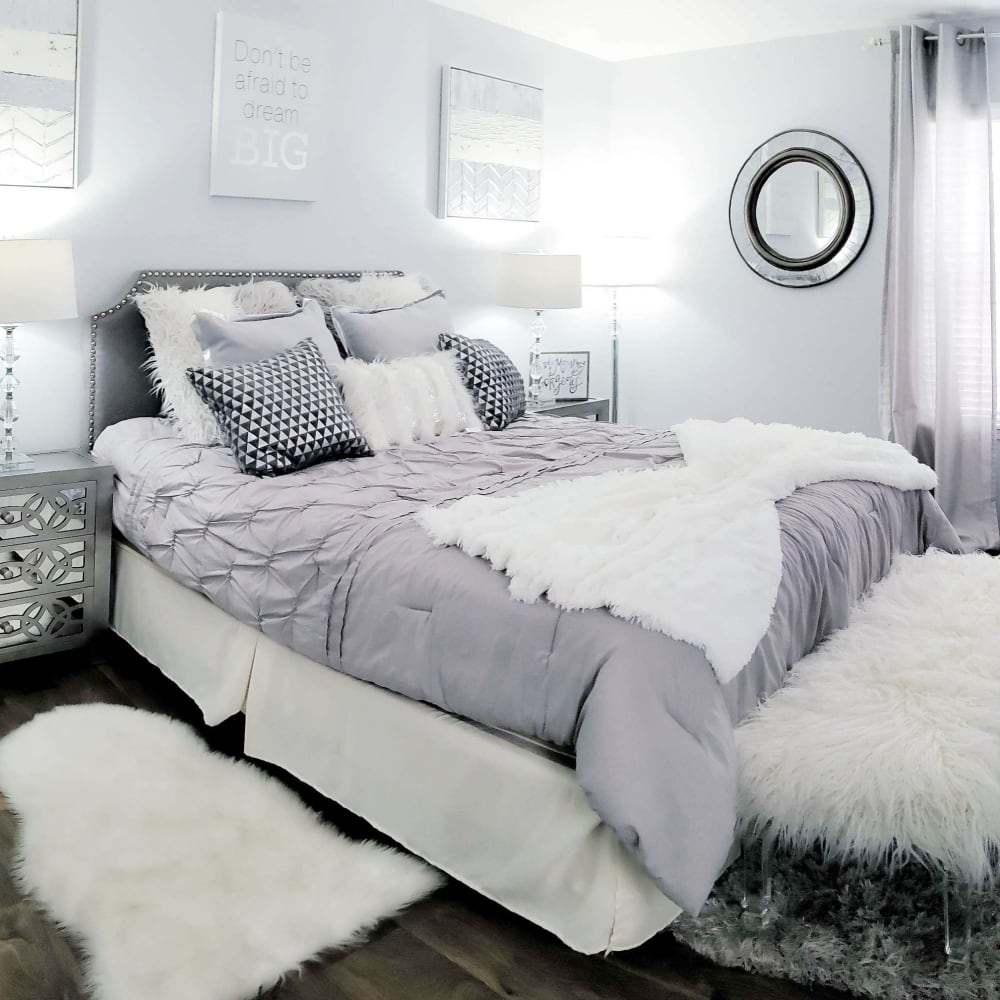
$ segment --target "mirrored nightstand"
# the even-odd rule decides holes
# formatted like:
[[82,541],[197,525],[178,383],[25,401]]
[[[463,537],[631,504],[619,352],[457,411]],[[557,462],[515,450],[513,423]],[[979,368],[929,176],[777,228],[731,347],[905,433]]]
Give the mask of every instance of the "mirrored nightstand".
[[577,417],[592,418],[599,422],[608,422],[610,413],[610,401],[606,398],[592,398],[584,400],[544,403],[534,408],[529,408],[526,412],[555,416]]
[[109,617],[112,469],[78,452],[66,451],[36,454],[31,470],[0,471],[0,663],[82,646],[107,626]]

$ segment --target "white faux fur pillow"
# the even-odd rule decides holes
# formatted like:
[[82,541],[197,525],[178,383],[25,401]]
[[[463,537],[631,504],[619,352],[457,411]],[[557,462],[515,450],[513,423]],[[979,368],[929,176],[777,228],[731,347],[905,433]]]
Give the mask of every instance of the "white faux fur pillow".
[[195,336],[192,325],[195,314],[204,310],[228,316],[234,312],[235,285],[183,290],[176,286],[168,286],[137,294],[135,300],[147,327],[152,355],[146,367],[155,389],[162,397],[164,414],[172,416],[182,437],[192,443],[222,443],[215,417],[194,390],[185,374],[187,368],[204,366],[203,351]]
[[448,352],[436,352],[431,354],[402,358],[393,361],[368,363],[352,358],[346,360],[338,373],[345,400],[359,429],[373,451],[384,450],[393,445],[428,440],[436,436],[448,436],[467,430],[481,430],[482,426],[471,397],[459,373],[454,355]]
[[185,374],[189,367],[201,367],[204,363],[203,350],[194,334],[193,321],[196,313],[204,310],[224,316],[279,314],[294,311],[297,306],[294,293],[278,281],[257,281],[235,286],[201,287],[185,290],[176,286],[156,287],[135,296],[136,303],[145,321],[153,354],[147,364],[147,370],[155,389],[162,398],[162,413],[172,417],[181,436],[189,442],[216,444],[222,442],[215,417],[193,389]]
[[250,316],[284,314],[293,312],[299,307],[293,290],[281,282],[273,280],[250,281],[235,288],[234,304],[236,312],[243,316]]
[[412,274],[392,275],[369,272],[363,274],[359,280],[351,280],[332,278],[308,278],[300,282],[296,289],[300,296],[314,298],[327,308],[335,306],[365,310],[396,308],[407,305],[425,297],[432,290],[420,276]]

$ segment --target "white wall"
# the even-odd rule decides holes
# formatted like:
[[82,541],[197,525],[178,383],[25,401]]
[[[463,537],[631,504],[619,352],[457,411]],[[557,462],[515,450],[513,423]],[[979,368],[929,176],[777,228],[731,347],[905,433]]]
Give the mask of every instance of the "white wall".
[[[494,293],[495,249],[558,249],[577,243],[581,198],[597,188],[606,168],[613,66],[419,0],[227,0],[225,10],[309,26],[326,39],[334,86],[328,109],[328,191],[315,204],[216,198],[208,195],[215,5],[199,0],[172,0],[168,3],[103,0],[83,6],[80,146],[81,180],[75,192],[0,189],[3,235],[68,237],[74,240],[81,312],[86,315],[113,302],[142,268],[314,268],[398,267],[423,272],[448,290],[460,329],[493,338],[519,360],[527,360],[529,315],[487,307]],[[545,87],[544,222],[540,225],[443,221],[435,218],[440,70],[449,63]],[[87,371],[85,321],[27,327],[21,333],[20,444],[29,450],[79,446],[85,441]],[[550,316],[551,346],[606,350],[606,325],[601,311]],[[594,389],[606,393],[606,365]]]
[[[495,339],[523,365],[528,352],[527,313],[492,307],[497,252],[503,249],[586,249],[595,232],[654,235],[666,278],[662,289],[622,292],[622,420],[660,426],[694,415],[722,418],[739,415],[877,432],[880,324],[889,130],[889,52],[863,49],[864,35],[852,33],[706,51],[612,65],[419,0],[227,0],[226,10],[307,25],[327,40],[334,84],[327,119],[328,191],[315,204],[211,198],[208,190],[215,10],[201,0],[173,0],[169,5],[103,0],[82,5],[81,182],[74,192],[0,189],[1,235],[71,237],[76,249],[81,311],[85,316],[115,300],[138,269],[164,267],[328,268],[389,266],[421,271],[447,289],[461,331]],[[820,289],[785,289],[768,284],[744,266],[728,232],[728,196],[733,179],[749,151],[772,134],[795,126],[826,130],[850,146],[868,171],[875,197],[875,225],[869,246],[848,273]],[[440,69],[449,63],[541,86],[545,89],[544,221],[541,225],[440,220],[435,217]],[[83,444],[87,382],[86,321],[27,327],[22,333],[20,444],[32,451]],[[548,348],[592,351],[592,394],[608,393],[610,374],[606,292],[586,290],[583,311],[548,314]]]
[[[663,257],[663,290],[630,290],[622,293],[622,421],[663,427],[690,416],[724,419],[736,415],[878,434],[880,335],[888,181],[891,65],[888,47],[866,51],[862,33],[843,33],[633,61],[620,66],[614,89],[613,181],[620,196],[619,226],[624,233],[654,235]],[[869,243],[853,267],[832,282],[815,288],[784,288],[767,283],[748,268],[733,246],[727,220],[731,185],[748,154],[771,135],[794,127],[824,131],[843,141],[861,161],[873,188],[875,220]]]

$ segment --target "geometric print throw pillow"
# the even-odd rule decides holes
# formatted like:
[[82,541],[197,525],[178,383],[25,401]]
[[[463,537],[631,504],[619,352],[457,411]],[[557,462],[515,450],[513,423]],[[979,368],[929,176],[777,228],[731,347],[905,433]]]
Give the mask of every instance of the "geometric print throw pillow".
[[372,455],[370,448],[356,426],[315,342],[309,337],[291,348],[262,361],[215,368],[187,368],[187,379],[216,416],[222,436],[227,441],[242,472],[258,476],[270,476],[294,471],[329,459]]
[[438,339],[438,349],[455,351],[460,369],[464,369],[464,379],[485,429],[501,430],[525,413],[525,388],[523,378],[509,357],[492,343],[481,339],[475,340],[451,333],[441,333]]

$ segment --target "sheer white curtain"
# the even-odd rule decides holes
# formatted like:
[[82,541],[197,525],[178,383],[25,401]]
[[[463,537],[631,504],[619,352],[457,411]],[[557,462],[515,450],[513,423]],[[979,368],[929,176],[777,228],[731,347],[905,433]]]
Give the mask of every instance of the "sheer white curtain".
[[927,31],[907,26],[894,33],[894,119],[883,360],[886,395],[883,417],[886,433],[936,469],[940,482],[936,497],[968,546],[994,549],[999,543],[993,468],[996,432],[996,403],[991,125],[986,39],[958,39],[959,28],[941,24],[936,42],[926,40]]

